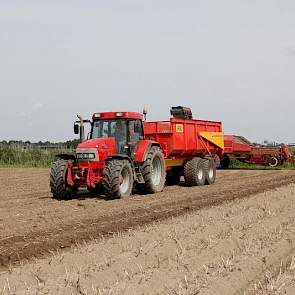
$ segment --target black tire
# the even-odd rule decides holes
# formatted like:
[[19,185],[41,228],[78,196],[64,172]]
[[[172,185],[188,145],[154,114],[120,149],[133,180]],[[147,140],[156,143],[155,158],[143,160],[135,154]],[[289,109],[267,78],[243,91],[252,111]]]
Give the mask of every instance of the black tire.
[[280,160],[276,157],[273,156],[273,158],[272,156],[268,164],[268,165],[273,168],[276,167],[280,165]]
[[94,187],[88,187],[88,191],[94,196],[97,196],[105,194],[104,193],[104,187],[101,185],[99,185],[93,188]]
[[221,161],[219,156],[217,155],[215,155],[214,158],[215,165],[216,169],[220,168],[221,165]]
[[67,183],[68,160],[57,159],[51,166],[50,179],[50,186],[53,198],[55,199],[64,200],[70,199],[74,197],[77,192],[77,189],[69,186]]
[[159,192],[163,191],[165,185],[166,175],[166,170],[164,156],[160,148],[156,146],[153,146],[148,153],[146,159],[140,167],[140,170],[143,176],[145,183],[141,184],[138,184],[138,189],[140,193],[146,194],[150,194]]
[[107,162],[105,167],[103,171],[104,179],[103,186],[105,195],[109,198],[113,199],[118,198],[124,198],[130,196],[132,192],[133,186],[133,171],[130,162],[127,160],[119,160],[115,159]]
[[178,174],[174,175],[166,175],[166,185],[170,186],[175,185],[179,185],[180,181],[180,177],[182,177]]
[[196,157],[188,161],[184,166],[184,172],[185,184],[188,186],[200,186],[204,185],[206,180],[205,175],[204,165],[205,161],[204,159]]
[[205,177],[205,183],[206,185],[210,185],[214,183],[216,179],[216,165],[214,160],[212,159],[205,159],[204,163]]
[[228,169],[230,165],[230,159],[227,155],[223,155],[225,156],[221,159],[220,164],[221,169]]

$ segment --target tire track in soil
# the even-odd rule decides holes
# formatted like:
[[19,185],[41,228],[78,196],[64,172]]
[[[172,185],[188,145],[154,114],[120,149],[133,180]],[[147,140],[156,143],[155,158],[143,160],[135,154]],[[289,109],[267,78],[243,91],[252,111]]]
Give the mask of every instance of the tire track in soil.
[[[24,260],[47,255],[49,251],[67,248],[78,243],[102,236],[110,236],[119,231],[126,231],[128,229],[173,217],[179,216],[191,211],[199,210],[206,207],[218,205],[235,199],[248,197],[252,195],[286,185],[295,182],[295,171],[251,171],[244,172],[222,171],[220,179],[215,185],[193,188],[187,188],[175,186],[167,188],[164,192],[157,195],[149,196],[138,196],[126,200],[110,201],[112,202],[99,201],[98,206],[102,205],[107,212],[99,213],[96,215],[90,214],[74,221],[73,219],[67,220],[67,216],[64,217],[62,225],[54,221],[45,228],[39,227],[33,227],[27,232],[11,232],[10,236],[0,237],[0,265],[3,270],[11,264],[15,264]],[[43,190],[48,184],[44,182],[43,177],[38,185]],[[69,215],[76,213],[69,208],[67,208]],[[49,207],[45,208],[45,214],[49,211]],[[40,198],[34,198],[40,202]],[[29,222],[28,227],[33,226]],[[32,192],[33,196],[37,192]],[[56,203],[50,199],[56,206]],[[138,203],[138,198],[141,198]],[[30,178],[28,182],[30,185]]]

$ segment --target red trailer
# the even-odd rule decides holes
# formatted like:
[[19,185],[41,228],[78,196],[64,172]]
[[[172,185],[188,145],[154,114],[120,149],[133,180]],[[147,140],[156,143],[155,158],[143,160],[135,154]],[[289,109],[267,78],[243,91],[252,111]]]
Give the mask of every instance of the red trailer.
[[292,156],[292,152],[289,146],[282,144],[281,146],[271,147],[262,146],[253,144],[245,138],[241,136],[229,135],[224,135],[224,154],[221,160],[221,168],[228,168],[230,164],[230,159],[236,159],[242,162],[253,164],[270,165],[268,166],[274,167],[282,165],[286,162],[294,162]]
[[[194,120],[191,115],[186,115],[181,113],[179,108],[172,108],[172,118],[168,121],[144,122],[145,138],[159,143],[164,154],[167,174],[167,183],[171,184],[175,184],[179,183],[179,178],[183,175],[187,184],[192,185],[198,185],[203,184],[206,171],[202,170],[203,164],[210,165],[209,168],[215,179],[215,165],[214,158],[222,156],[224,145],[222,123],[220,122],[201,120]],[[192,168],[198,171],[195,174],[199,174],[200,180],[189,180]],[[212,170],[214,166],[214,171]]]
[[[84,120],[80,117],[74,126],[75,134],[80,133],[81,142],[78,146],[74,155],[63,154],[52,164],[50,179],[50,185],[53,197],[61,199],[71,198],[77,192],[80,187],[85,187],[96,194],[102,192],[110,198],[120,198],[129,196],[134,188],[143,193],[155,193],[163,190],[165,182],[178,184],[181,175],[183,175],[188,186],[210,184],[214,183],[216,175],[216,169],[214,158],[222,155],[224,145],[222,127],[222,122],[193,120],[191,110],[183,107],[172,107],[171,112],[172,117],[169,121],[143,122],[143,114],[131,112],[112,112],[94,113],[92,121]],[[87,121],[91,126],[90,139],[84,140],[84,125]]]

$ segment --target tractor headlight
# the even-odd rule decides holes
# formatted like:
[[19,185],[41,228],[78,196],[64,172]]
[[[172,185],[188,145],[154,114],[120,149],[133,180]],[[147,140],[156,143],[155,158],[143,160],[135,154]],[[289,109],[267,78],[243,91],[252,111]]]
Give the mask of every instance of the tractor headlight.
[[93,153],[77,153],[77,158],[80,159],[95,159],[95,154]]
[[89,159],[95,159],[95,154],[93,153],[89,153],[88,156]]

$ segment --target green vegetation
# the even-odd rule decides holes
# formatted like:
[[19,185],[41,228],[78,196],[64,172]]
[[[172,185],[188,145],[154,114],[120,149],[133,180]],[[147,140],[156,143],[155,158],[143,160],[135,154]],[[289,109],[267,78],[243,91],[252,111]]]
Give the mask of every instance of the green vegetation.
[[274,170],[291,169],[295,169],[295,164],[287,163],[281,166],[273,168],[273,167],[263,165],[251,164],[241,162],[235,159],[231,159],[230,169],[240,169],[259,170]]
[[55,149],[51,150],[41,149],[27,149],[8,147],[0,147],[0,167],[8,167],[6,168],[20,167],[18,168],[25,167],[23,168],[31,167],[48,168],[54,160],[56,155],[60,153],[69,153],[73,150],[67,150]]
[[[55,158],[56,155],[62,153],[72,153],[74,149],[49,149],[31,148],[27,149],[23,148],[7,146],[0,146],[0,168],[27,168],[31,167],[46,168],[50,167]],[[287,163],[282,166],[276,168],[272,168],[267,166],[243,163],[237,160],[231,160],[230,169],[263,169],[267,170],[272,169],[295,169],[295,164]],[[295,156],[295,148],[293,148],[293,153]]]

